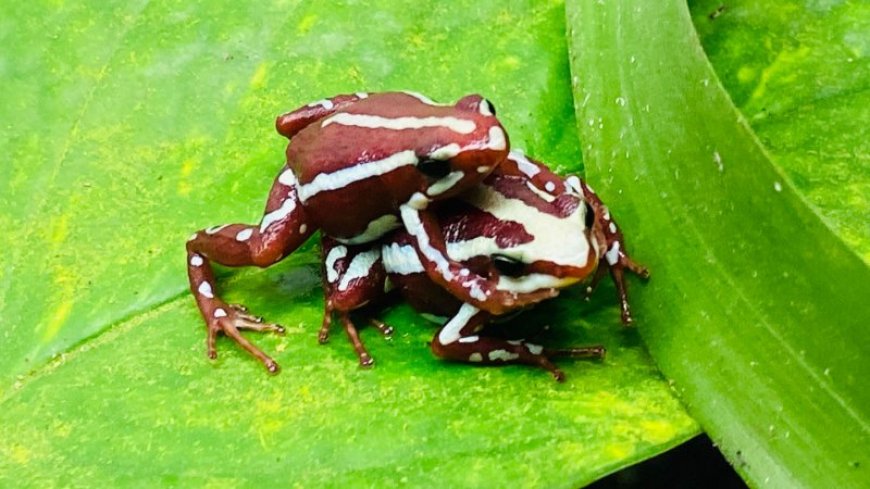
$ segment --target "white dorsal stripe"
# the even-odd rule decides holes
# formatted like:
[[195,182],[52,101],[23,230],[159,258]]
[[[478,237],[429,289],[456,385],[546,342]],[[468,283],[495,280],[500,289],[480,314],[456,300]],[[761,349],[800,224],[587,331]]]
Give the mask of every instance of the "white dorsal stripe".
[[388,173],[402,166],[416,165],[418,160],[413,150],[406,150],[394,154],[386,158],[379,160],[359,163],[349,167],[330,173],[322,173],[318,175],[309,183],[299,186],[299,198],[304,202],[321,192],[341,189],[356,182]]
[[476,130],[476,125],[473,121],[449,116],[445,117],[437,117],[433,116],[425,117],[407,117],[388,118],[374,115],[362,114],[339,113],[325,120],[320,127],[325,127],[334,123],[343,125],[370,128],[377,128],[397,130],[426,128],[431,127],[443,127],[461,134],[468,134]]

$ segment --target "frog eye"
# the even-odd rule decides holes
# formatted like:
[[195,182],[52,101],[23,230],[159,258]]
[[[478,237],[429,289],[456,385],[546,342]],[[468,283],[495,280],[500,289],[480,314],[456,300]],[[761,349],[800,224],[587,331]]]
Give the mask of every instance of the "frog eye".
[[480,103],[479,108],[480,113],[486,116],[496,116],[496,110],[494,106],[490,101],[486,99],[482,99]]
[[587,202],[585,202],[586,211],[585,216],[585,224],[587,228],[591,228],[595,221],[595,214],[594,210],[591,205]]
[[417,163],[417,168],[424,174],[432,178],[439,179],[448,175],[451,169],[449,161],[445,160],[427,159]]
[[493,264],[500,274],[505,276],[516,277],[521,276],[525,270],[525,263],[510,257],[497,254],[493,256]]

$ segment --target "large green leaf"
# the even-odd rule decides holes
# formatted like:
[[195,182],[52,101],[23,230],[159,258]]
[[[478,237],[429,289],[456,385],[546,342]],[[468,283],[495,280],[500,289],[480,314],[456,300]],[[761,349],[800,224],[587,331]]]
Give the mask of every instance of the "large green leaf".
[[274,378],[228,341],[219,341],[219,360],[205,359],[204,328],[186,289],[183,245],[192,230],[221,222],[258,220],[266,192],[282,161],[284,141],[272,129],[275,114],[335,93],[408,87],[447,101],[473,90],[487,94],[499,108],[515,144],[565,170],[580,171],[564,36],[564,11],[561,2],[356,2],[350,5],[305,2],[165,1],[58,4],[48,1],[8,3],[0,7],[0,78],[4,82],[2,183],[0,309],[3,354],[0,359],[0,486],[199,485],[370,485],[555,486],[574,487],[678,443],[698,432],[646,355],[635,332],[621,330],[610,287],[586,305],[575,290],[527,319],[553,324],[552,344],[606,343],[610,353],[605,363],[563,363],[569,382],[557,385],[546,373],[523,367],[491,369],[446,364],[433,359],[426,346],[434,328],[403,307],[386,314],[400,333],[389,345],[367,330],[363,334],[379,364],[371,371],[357,371],[355,355],[338,333],[327,347],[315,343],[321,316],[317,253],[312,243],[273,269],[224,272],[225,296],[288,326],[287,337],[256,337],[281,363],[284,371]]
[[[631,243],[648,254],[654,278],[638,299],[636,312],[642,335],[665,375],[672,379],[685,404],[751,485],[763,487],[858,487],[867,482],[867,455],[870,451],[869,393],[864,384],[870,370],[866,357],[868,310],[866,304],[870,274],[865,263],[824,225],[761,145],[720,84],[701,47],[684,1],[658,2],[654,8],[628,1],[570,0],[568,4],[571,61],[574,74],[578,118],[590,180],[600,182],[607,193],[623,196],[612,206],[635,233]],[[866,109],[844,97],[832,113],[858,119],[866,138]],[[804,135],[816,130],[814,124],[794,125],[779,136]],[[853,166],[852,178],[867,187],[866,165]],[[844,36],[831,38],[846,43],[861,32],[842,25]],[[826,84],[805,93],[825,92]],[[784,148],[794,143],[781,141],[774,148]],[[866,60],[861,76],[866,86]]]
[[710,60],[733,101],[748,120],[754,131],[793,185],[820,213],[823,218],[848,245],[870,263],[870,139],[868,133],[870,92],[870,3],[857,1],[827,1],[731,2],[720,12],[720,1],[700,0],[690,3],[693,19]]

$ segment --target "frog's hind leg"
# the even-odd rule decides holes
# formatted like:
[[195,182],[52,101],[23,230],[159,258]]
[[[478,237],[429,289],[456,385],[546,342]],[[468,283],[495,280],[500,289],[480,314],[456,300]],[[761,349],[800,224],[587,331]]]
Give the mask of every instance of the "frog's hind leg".
[[586,358],[602,359],[605,352],[604,347],[598,346],[558,349],[547,349],[540,345],[521,340],[508,340],[478,334],[487,322],[492,318],[490,314],[466,303],[459,310],[439,331],[431,343],[431,347],[436,356],[449,360],[487,365],[499,365],[509,363],[519,363],[538,366],[550,372],[558,382],[564,381],[564,373],[549,360],[555,357]]
[[259,318],[249,315],[244,307],[225,303],[217,294],[215,277],[211,265],[212,261],[230,267],[249,266],[267,267],[277,262],[301,245],[316,229],[308,225],[297,195],[296,180],[291,171],[285,166],[275,181],[269,195],[264,215],[259,225],[231,224],[204,229],[193,234],[187,242],[187,264],[190,288],[208,327],[207,353],[210,358],[216,358],[216,338],[219,333],[229,336],[251,354],[262,362],[269,372],[276,373],[279,368],[276,362],[240,335],[238,329],[248,329],[283,333],[283,328],[277,324],[265,323]]
[[[329,331],[334,316],[338,316],[358,357],[360,366],[369,367],[374,364],[374,360],[367,350],[351,317],[351,313],[371,304],[381,302],[387,295],[387,278],[381,255],[381,248],[379,244],[372,244],[348,246],[324,235],[321,240],[323,275],[322,281],[325,299],[323,324],[319,332],[318,338],[321,345],[329,340]],[[390,338],[393,328],[375,319],[369,319],[370,324],[374,325],[385,337]]]

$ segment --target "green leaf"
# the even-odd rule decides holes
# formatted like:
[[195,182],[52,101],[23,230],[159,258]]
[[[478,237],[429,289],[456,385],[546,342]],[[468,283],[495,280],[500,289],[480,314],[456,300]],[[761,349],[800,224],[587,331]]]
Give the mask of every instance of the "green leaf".
[[269,3],[146,1],[58,5],[39,0],[2,6],[0,77],[5,88],[2,177],[0,308],[3,330],[0,360],[0,433],[0,462],[0,486],[96,485],[262,486],[287,481],[306,486],[345,485],[532,486],[575,487],[681,442],[698,432],[645,353],[636,332],[621,330],[611,288],[605,288],[587,305],[575,289],[523,321],[554,326],[546,342],[559,345],[603,343],[610,349],[606,362],[561,362],[570,380],[558,385],[545,373],[528,367],[475,368],[436,361],[426,347],[435,328],[402,306],[385,315],[399,332],[390,344],[368,329],[362,333],[379,365],[371,371],[358,371],[354,352],[337,331],[327,347],[316,344],[323,309],[314,241],[270,270],[223,271],[224,296],[289,327],[286,337],[252,336],[283,365],[283,373],[273,378],[229,341],[219,340],[217,362],[205,359],[205,331],[186,286],[183,244],[193,230],[218,223],[259,220],[265,194],[282,163],[285,141],[273,131],[274,115],[334,93],[407,88],[447,101],[472,91],[486,93],[497,105],[514,143],[565,171],[580,171],[564,36],[564,10],[561,2],[360,2],[349,5],[285,1]]
[[[777,165],[773,163],[720,84],[701,47],[684,1],[658,2],[654,8],[628,1],[569,0],[569,40],[578,120],[589,179],[602,183],[602,194],[622,197],[611,205],[625,227],[632,230],[631,246],[641,251],[653,271],[650,283],[636,298],[635,311],[643,338],[666,376],[672,379],[684,403],[752,487],[858,487],[866,482],[870,434],[868,415],[870,395],[864,385],[870,371],[864,353],[869,340],[866,300],[870,274],[865,263],[822,223]],[[840,112],[866,120],[859,106]],[[867,174],[858,166],[853,177],[866,183]],[[811,124],[791,131],[813,131]]]
[[730,2],[719,15],[709,16],[721,5],[719,1],[699,0],[690,3],[693,19],[710,60],[735,104],[748,120],[756,134],[792,184],[820,214],[825,222],[853,249],[870,263],[870,140],[867,136],[868,115],[866,107],[870,106],[870,20],[870,3],[833,1]]

